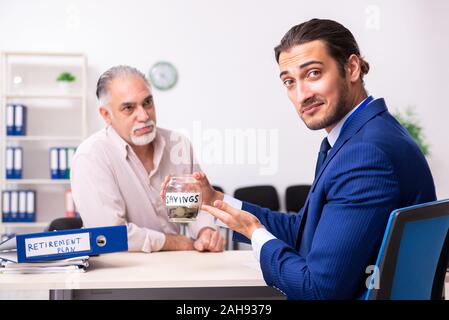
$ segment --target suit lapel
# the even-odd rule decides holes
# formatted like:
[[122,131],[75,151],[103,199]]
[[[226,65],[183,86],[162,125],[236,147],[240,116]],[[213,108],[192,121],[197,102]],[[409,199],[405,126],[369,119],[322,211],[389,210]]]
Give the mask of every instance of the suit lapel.
[[339,151],[346,142],[351,138],[369,121],[377,115],[387,110],[384,99],[382,97],[371,102],[362,110],[352,120],[344,130],[340,134],[335,144],[331,149],[325,161],[321,167],[315,179],[311,188],[312,192],[315,188],[316,184],[317,184],[321,177],[323,172],[328,164]]

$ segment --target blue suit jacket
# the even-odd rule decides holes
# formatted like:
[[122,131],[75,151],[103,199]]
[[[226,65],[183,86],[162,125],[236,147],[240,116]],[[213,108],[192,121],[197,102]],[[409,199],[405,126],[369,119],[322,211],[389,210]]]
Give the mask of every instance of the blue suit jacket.
[[[370,273],[364,272],[369,265],[374,265],[390,213],[395,209],[420,203],[436,200],[434,182],[426,160],[416,144],[407,132],[389,113],[383,99],[376,99],[360,110],[341,133],[317,175],[304,206],[297,215],[289,215],[273,211],[244,202],[242,209],[256,215],[261,222],[277,239],[273,239],[264,244],[261,251],[260,261],[263,274],[266,283],[283,291],[289,299],[352,299],[360,297],[366,290],[365,282]],[[247,238],[235,233],[234,240],[250,242]]]

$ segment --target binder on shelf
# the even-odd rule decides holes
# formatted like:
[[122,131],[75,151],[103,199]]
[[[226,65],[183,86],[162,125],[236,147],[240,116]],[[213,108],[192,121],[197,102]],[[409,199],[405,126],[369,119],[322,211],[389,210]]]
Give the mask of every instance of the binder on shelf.
[[67,151],[67,173],[66,178],[69,179],[70,179],[71,173],[72,160],[76,150],[76,148],[68,148]]
[[36,192],[32,190],[27,190],[26,193],[26,221],[29,222],[35,222],[36,220]]
[[10,220],[10,191],[3,191],[2,194],[2,221],[5,222],[9,222]]
[[59,179],[66,179],[67,173],[67,149],[65,148],[59,148],[58,151],[58,175]]
[[12,191],[10,191],[10,217],[9,221],[12,222],[16,222],[18,217],[18,192],[14,190]]
[[26,135],[26,127],[27,109],[25,105],[21,104],[18,104],[14,106],[14,135],[18,136],[22,136]]
[[15,147],[14,150],[14,162],[13,173],[14,179],[22,179],[23,177],[23,149],[20,147]]
[[26,222],[26,207],[27,203],[26,202],[27,198],[27,194],[26,190],[21,190],[19,191],[18,192],[18,198],[19,202],[18,207],[18,217],[17,221],[24,222]]
[[51,179],[58,179],[59,177],[59,173],[58,166],[59,168],[58,161],[59,163],[58,156],[58,148],[50,148],[50,165]]
[[10,136],[14,135],[15,130],[14,125],[14,105],[12,104],[8,104],[6,107],[6,131],[8,136]]
[[127,228],[124,224],[120,226],[113,226],[56,231],[17,235],[13,238],[0,243],[0,259],[19,263],[57,260],[90,255],[109,253],[128,250],[127,233]]
[[6,152],[6,178],[9,179],[14,179],[14,170],[13,172],[14,166],[14,148],[10,147],[7,147]]
[[36,214],[35,191],[33,190],[22,189],[20,190],[4,190],[2,193],[2,222],[35,222],[36,218]]

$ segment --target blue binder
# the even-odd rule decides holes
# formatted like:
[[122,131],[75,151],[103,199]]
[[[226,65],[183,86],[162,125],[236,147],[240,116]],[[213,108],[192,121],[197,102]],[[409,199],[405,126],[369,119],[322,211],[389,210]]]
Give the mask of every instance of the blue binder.
[[27,108],[25,105],[21,104],[17,104],[16,106],[15,104],[14,117],[14,130],[13,128],[14,133],[13,134],[17,136],[22,136],[26,135],[26,126],[27,112]]
[[18,217],[17,221],[20,222],[26,222],[26,209],[27,204],[26,202],[27,198],[27,194],[26,190],[19,190],[18,193]]
[[18,216],[19,195],[19,194],[17,190],[11,190],[10,193],[10,216],[9,221],[12,222],[17,222]]
[[34,190],[26,190],[26,222],[35,222],[36,220],[36,191]]
[[2,221],[5,222],[10,222],[10,210],[11,206],[10,199],[10,191],[2,191]]
[[65,148],[58,148],[58,178],[61,179],[66,179],[67,173],[67,149]]
[[21,147],[15,147],[13,148],[14,152],[14,156],[13,173],[13,179],[22,179],[23,177],[23,148]]
[[6,132],[8,136],[10,136],[14,135],[15,131],[14,122],[14,112],[15,108],[14,104],[8,104],[6,107]]
[[123,225],[119,226],[113,226],[56,231],[17,235],[13,238],[0,243],[0,259],[21,263],[24,262],[32,262],[56,260],[82,256],[124,251],[128,251],[127,232],[127,227]]
[[15,178],[14,173],[14,148],[10,147],[7,147],[6,150],[6,162],[5,166],[6,168],[6,178],[9,179],[13,179]]
[[59,148],[50,148],[50,163],[49,161],[50,167],[50,171],[51,179],[59,179]]

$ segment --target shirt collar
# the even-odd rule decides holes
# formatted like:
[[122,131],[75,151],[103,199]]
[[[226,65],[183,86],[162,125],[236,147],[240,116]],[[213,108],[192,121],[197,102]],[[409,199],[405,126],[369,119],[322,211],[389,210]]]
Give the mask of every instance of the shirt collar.
[[153,168],[149,174],[149,177],[151,177],[155,174],[158,169],[163,157],[166,144],[165,138],[161,133],[160,135],[161,130],[160,129],[156,127],[156,136],[152,143],[153,143],[154,148],[153,161]]
[[340,120],[337,124],[329,133],[327,137],[329,143],[331,147],[333,147],[337,140],[341,132],[341,130],[343,126],[346,121],[351,115],[353,113],[362,105],[365,100],[369,98],[369,96],[363,100],[355,107]]
[[109,136],[114,145],[119,149],[122,155],[126,158],[128,154],[128,147],[130,147],[128,143],[119,135],[111,125],[107,125],[106,130],[107,136]]

